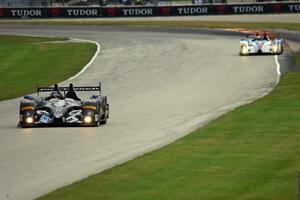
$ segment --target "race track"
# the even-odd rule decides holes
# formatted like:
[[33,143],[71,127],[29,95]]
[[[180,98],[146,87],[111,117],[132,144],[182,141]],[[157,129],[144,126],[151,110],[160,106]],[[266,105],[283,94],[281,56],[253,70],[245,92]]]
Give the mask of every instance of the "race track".
[[242,57],[238,56],[239,41],[240,36],[216,31],[187,29],[126,27],[68,26],[16,26],[0,25],[0,34],[18,34],[63,36],[93,40],[101,43],[101,51],[96,60],[85,72],[74,80],[75,85],[82,85],[97,84],[100,79],[103,85],[103,94],[108,96],[110,103],[110,118],[107,125],[96,128],[45,128],[23,129],[17,128],[19,99],[0,102],[0,199],[28,200],[37,197],[57,188],[83,178],[117,164],[133,158],[151,150],[171,142],[205,123],[238,106],[258,98],[271,90],[275,85],[277,78],[274,56],[262,56]]

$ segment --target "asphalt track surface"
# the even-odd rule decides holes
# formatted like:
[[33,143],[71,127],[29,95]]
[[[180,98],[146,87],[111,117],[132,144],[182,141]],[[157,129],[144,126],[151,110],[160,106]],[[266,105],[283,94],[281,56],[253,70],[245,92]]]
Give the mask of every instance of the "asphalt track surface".
[[78,128],[74,127],[42,128],[23,129],[17,128],[19,99],[0,102],[0,199],[4,200],[9,199],[20,200],[32,199],[100,171],[138,156],[167,144],[183,136],[198,127],[234,108],[257,99],[272,89],[278,79],[274,56],[260,56],[242,57],[238,55],[240,34],[236,33],[229,33],[222,31],[199,30],[193,29],[125,27],[71,26],[18,26],[0,25],[0,34],[54,35],[93,40],[101,43],[101,51],[94,63],[81,75],[72,81],[76,85],[96,85],[100,79],[103,84],[103,93],[108,96],[110,104],[110,118],[107,125],[96,128]]

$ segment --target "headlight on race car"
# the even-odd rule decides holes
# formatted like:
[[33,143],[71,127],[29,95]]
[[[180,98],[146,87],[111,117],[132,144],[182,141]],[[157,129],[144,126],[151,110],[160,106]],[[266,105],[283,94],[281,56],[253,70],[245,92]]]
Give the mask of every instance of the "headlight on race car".
[[279,46],[277,44],[273,46],[273,52],[278,52],[279,50]]
[[25,120],[27,124],[32,124],[34,121],[33,117],[26,117],[26,119]]
[[248,48],[246,46],[242,46],[241,49],[241,53],[244,54],[248,54]]
[[84,121],[84,123],[91,123],[92,121],[92,117],[88,115],[83,117],[85,118],[83,119]]

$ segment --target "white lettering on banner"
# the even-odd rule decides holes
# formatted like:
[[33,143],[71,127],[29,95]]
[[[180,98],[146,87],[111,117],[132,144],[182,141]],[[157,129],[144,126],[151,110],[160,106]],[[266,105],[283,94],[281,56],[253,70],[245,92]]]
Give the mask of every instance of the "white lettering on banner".
[[295,4],[297,5],[289,5],[290,11],[300,11],[300,4]]
[[26,10],[21,10],[14,9],[10,10],[11,12],[11,16],[16,17],[28,16],[31,17],[42,17],[42,10],[32,10],[34,9]]
[[97,9],[69,9],[65,10],[67,11],[68,16],[98,16],[98,14]]
[[179,13],[180,15],[185,14],[185,15],[198,14],[208,14],[208,7],[186,7],[184,8],[178,8]]
[[148,16],[153,15],[153,9],[149,8],[144,8],[146,9],[140,8],[141,9],[137,8],[134,8],[130,9],[122,9],[122,11],[125,17],[126,16]]
[[263,13],[264,11],[264,7],[262,6],[233,6],[234,13]]

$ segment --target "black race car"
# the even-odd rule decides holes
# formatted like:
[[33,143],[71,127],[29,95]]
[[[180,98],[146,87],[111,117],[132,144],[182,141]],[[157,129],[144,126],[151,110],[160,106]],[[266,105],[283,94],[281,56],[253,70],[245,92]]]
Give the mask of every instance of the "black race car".
[[[54,87],[37,87],[37,96],[24,96],[20,103],[19,120],[18,126],[23,128],[26,127],[32,127],[42,125],[73,125],[94,126],[98,126],[101,124],[106,124],[107,120],[109,117],[109,106],[106,96],[101,95],[101,82],[99,86],[79,87],[73,87],[73,83],[68,86],[70,87],[59,87],[56,83]],[[86,100],[81,100],[77,95],[75,91],[96,91],[100,93],[96,95],[92,95],[90,99]],[[50,92],[49,97],[42,97],[38,94],[42,92]]]

